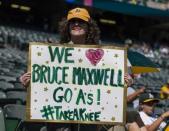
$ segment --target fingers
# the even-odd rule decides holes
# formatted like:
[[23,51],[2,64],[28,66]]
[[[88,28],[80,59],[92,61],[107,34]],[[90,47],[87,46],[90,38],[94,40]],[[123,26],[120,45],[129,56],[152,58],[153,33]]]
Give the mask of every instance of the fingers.
[[31,74],[32,73],[28,72],[24,74],[20,77],[20,82],[25,86],[27,86],[29,83],[31,78]]
[[133,84],[133,80],[130,75],[126,74],[124,76],[125,83],[129,86],[132,84]]
[[26,73],[22,76],[29,77],[31,76],[31,73],[29,72]]

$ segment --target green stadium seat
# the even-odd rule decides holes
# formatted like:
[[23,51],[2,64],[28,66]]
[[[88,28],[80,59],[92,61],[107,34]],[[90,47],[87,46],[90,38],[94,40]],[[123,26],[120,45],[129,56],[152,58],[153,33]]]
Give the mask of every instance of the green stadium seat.
[[24,104],[26,102],[26,98],[27,92],[25,91],[7,91],[6,94],[7,98],[11,98],[12,100],[12,98],[16,99],[20,99]]
[[2,99],[7,98],[6,93],[4,91],[0,91],[0,99],[2,98],[4,98]]
[[4,116],[2,108],[0,108],[0,131],[6,131],[5,127],[5,123]]

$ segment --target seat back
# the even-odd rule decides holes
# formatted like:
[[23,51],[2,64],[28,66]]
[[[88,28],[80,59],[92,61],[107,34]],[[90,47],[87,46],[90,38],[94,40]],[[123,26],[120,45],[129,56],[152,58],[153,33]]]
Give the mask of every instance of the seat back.
[[0,108],[0,131],[6,131],[5,128],[5,123],[4,116],[2,108]]

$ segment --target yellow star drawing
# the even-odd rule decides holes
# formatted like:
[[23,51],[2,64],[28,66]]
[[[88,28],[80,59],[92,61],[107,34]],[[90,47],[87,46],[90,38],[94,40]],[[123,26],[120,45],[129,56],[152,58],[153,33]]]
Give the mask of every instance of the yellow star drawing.
[[111,90],[107,90],[107,93],[110,94],[111,92]]
[[111,117],[113,118],[110,120],[115,121],[115,117]]
[[116,54],[113,56],[117,58],[118,56],[118,54]]
[[46,87],[45,86],[44,91],[47,91],[49,89]]
[[119,106],[115,105],[115,109],[116,108]]
[[83,60],[81,58],[78,60],[80,64],[81,62],[82,64]]
[[37,55],[40,56],[41,56],[41,52],[38,52]]

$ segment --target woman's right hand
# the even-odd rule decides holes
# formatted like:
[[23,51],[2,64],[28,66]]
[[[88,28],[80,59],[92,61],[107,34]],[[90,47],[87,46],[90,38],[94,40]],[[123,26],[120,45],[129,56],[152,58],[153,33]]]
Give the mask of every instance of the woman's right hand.
[[25,86],[23,87],[28,87],[28,86],[30,82],[31,77],[31,73],[29,72],[28,72],[24,74],[20,77],[20,82]]

